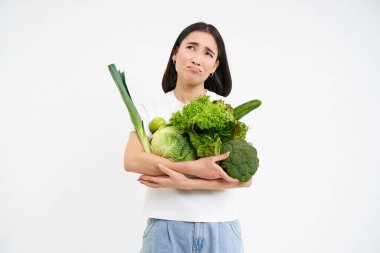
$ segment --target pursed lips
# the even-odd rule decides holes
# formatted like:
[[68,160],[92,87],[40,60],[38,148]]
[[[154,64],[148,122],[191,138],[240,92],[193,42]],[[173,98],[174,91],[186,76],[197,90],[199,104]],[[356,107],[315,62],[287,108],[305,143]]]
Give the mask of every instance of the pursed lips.
[[191,71],[195,73],[200,72],[201,72],[201,70],[194,66],[188,66],[188,67]]

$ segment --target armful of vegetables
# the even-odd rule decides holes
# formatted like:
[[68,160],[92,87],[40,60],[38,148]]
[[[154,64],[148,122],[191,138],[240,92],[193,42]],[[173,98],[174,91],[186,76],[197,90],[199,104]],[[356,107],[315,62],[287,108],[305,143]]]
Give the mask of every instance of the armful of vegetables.
[[229,158],[219,162],[219,165],[226,171],[228,175],[239,180],[241,182],[248,182],[256,172],[259,164],[259,160],[257,156],[257,150],[250,144],[245,139],[248,130],[248,126],[239,120],[262,104],[260,100],[252,100],[242,104],[234,108],[220,100],[216,101],[211,101],[208,96],[201,96],[183,107],[182,111],[173,113],[170,119],[170,124],[175,127],[183,136],[189,136],[190,143],[196,151],[197,158],[218,155],[230,151]]
[[149,127],[153,134],[149,139],[144,130],[143,123],[139,114],[135,106],[132,101],[130,94],[126,85],[124,73],[117,70],[114,64],[108,65],[108,67],[124,101],[128,109],[133,124],[138,134],[139,139],[143,146],[145,151],[168,159],[172,161],[188,161],[195,160],[199,158],[218,155],[225,152],[230,151],[229,158],[218,163],[230,176],[237,179],[241,182],[248,182],[256,172],[259,165],[259,160],[257,156],[257,150],[250,144],[245,139],[248,130],[248,126],[239,120],[262,104],[260,100],[252,100],[242,104],[234,108],[220,100],[216,101],[211,101],[209,96],[201,96],[184,106],[182,110],[177,112],[173,113],[168,124],[161,118],[155,118],[150,122]]
[[[248,182],[257,170],[259,164],[259,160],[257,156],[257,150],[250,144],[245,139],[248,128],[240,119],[261,105],[261,101],[257,100],[252,100],[242,104],[234,108],[222,101],[210,101],[209,96],[201,96],[187,105],[180,111],[173,113],[169,123],[155,131],[151,139],[151,147],[153,153],[167,158],[173,161],[193,160],[204,157],[213,156],[230,151],[229,158],[219,162],[219,165],[226,171],[228,175],[239,180],[241,182]],[[151,129],[152,133],[156,129]],[[151,121],[157,121],[157,118]]]

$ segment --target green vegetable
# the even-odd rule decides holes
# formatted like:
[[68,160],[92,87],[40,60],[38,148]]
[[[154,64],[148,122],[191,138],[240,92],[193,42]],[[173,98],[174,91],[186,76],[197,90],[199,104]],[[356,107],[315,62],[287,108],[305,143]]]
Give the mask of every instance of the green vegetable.
[[233,109],[233,113],[236,120],[239,120],[244,116],[253,110],[257,108],[261,105],[261,101],[259,100],[252,100],[247,102],[246,102],[238,106]]
[[152,153],[162,157],[164,157],[172,161],[188,161],[196,159],[196,153],[194,149],[191,145],[187,137],[182,136],[178,130],[173,126],[168,126],[158,129],[152,136],[151,141]]
[[209,96],[201,96],[194,100],[189,104],[183,107],[182,111],[183,112],[179,111],[173,114],[169,122],[174,125],[181,131],[189,131],[204,132],[208,133],[217,131],[219,132],[224,130],[228,130],[232,129],[235,124],[235,119],[232,113],[233,111],[230,106],[225,104],[221,101],[210,101]]
[[182,112],[180,111],[173,113],[169,123],[174,126],[182,133],[188,133],[190,137],[190,141],[196,150],[198,157],[210,156],[220,154],[220,145],[222,142],[233,138],[234,130],[237,122],[234,117],[232,107],[220,100],[218,101],[210,101],[209,96],[201,96],[182,108]]
[[232,130],[232,131],[231,135],[224,138],[223,142],[230,141],[228,140],[235,139],[243,139],[245,138],[249,128],[248,127],[245,123],[238,121]]
[[165,119],[164,119],[160,117],[157,117],[152,120],[151,121],[149,124],[149,129],[153,135],[159,128],[160,128],[165,126],[166,124],[166,123]]
[[257,156],[257,150],[251,145],[246,141],[242,139],[235,139],[222,144],[221,153],[226,153],[224,152],[230,151],[229,157],[226,159],[219,162],[220,166],[233,178],[237,179],[241,182],[249,181],[256,172],[259,165],[259,160]]
[[188,132],[190,139],[191,144],[196,148],[198,158],[199,157],[206,157],[210,156],[219,155],[222,142],[218,134],[214,133],[215,134],[209,133],[211,134],[204,133]]
[[117,71],[115,64],[109,64],[108,68],[117,86],[125,104],[127,106],[130,116],[132,122],[138,135],[140,141],[143,147],[145,152],[151,153],[151,150],[148,137],[147,136],[144,129],[143,122],[133,102],[129,92],[125,81],[125,77],[124,72]]

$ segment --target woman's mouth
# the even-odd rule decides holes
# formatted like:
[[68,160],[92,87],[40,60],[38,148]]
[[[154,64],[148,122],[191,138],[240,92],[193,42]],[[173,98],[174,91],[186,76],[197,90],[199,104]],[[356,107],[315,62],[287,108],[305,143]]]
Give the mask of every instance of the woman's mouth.
[[199,69],[193,66],[189,66],[191,67],[187,67],[189,68],[191,72],[196,73],[202,72],[199,70]]

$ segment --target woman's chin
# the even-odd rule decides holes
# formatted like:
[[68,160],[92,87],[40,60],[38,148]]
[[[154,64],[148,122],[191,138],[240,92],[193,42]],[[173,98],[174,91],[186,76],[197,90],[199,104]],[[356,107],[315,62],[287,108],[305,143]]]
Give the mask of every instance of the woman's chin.
[[186,78],[185,80],[187,84],[193,86],[202,85],[204,84],[204,80],[198,77],[188,77],[190,78]]

